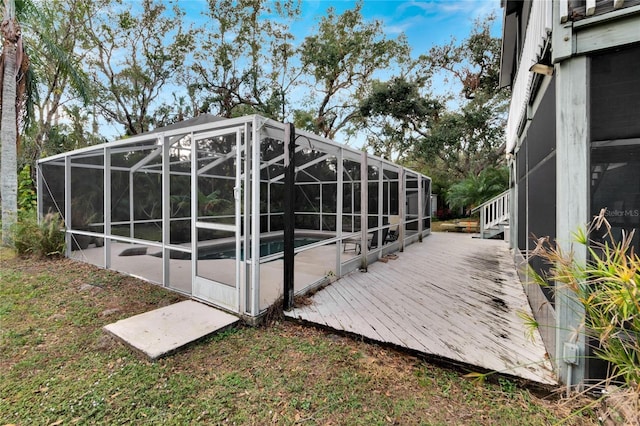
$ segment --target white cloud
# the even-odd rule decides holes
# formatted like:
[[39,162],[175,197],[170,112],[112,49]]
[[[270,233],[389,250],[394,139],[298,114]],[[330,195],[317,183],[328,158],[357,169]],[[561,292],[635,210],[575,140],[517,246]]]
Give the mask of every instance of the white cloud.
[[403,2],[398,8],[399,11],[403,12],[411,8],[417,8],[423,11],[424,15],[436,16],[441,19],[445,19],[454,15],[461,15],[469,19],[474,19],[485,16],[491,13],[497,13],[500,9],[500,4],[498,0],[460,0],[456,1],[446,0],[427,0],[425,1],[415,0]]

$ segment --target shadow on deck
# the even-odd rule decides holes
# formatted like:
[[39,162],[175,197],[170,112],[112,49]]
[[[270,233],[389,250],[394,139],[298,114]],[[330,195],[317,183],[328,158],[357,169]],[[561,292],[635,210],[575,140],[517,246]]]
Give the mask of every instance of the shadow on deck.
[[540,336],[536,331],[533,341],[526,336],[523,320],[517,315],[518,310],[532,314],[507,245],[504,241],[474,239],[469,235],[442,233],[433,233],[420,244],[414,244],[406,248],[397,259],[370,265],[367,273],[353,272],[313,295],[311,305],[296,308],[284,314],[288,317],[360,336],[371,340],[404,348],[454,363],[479,367],[483,371],[494,371],[539,383],[552,385],[557,383]]

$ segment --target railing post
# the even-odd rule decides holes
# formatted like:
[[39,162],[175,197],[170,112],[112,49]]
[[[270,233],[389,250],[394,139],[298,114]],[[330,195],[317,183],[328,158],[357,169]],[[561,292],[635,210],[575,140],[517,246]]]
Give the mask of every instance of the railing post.
[[484,232],[493,226],[497,225],[501,222],[508,219],[509,213],[509,191],[506,191],[501,194],[489,200],[472,210],[472,214],[476,212],[480,212],[480,231],[483,238],[484,236]]

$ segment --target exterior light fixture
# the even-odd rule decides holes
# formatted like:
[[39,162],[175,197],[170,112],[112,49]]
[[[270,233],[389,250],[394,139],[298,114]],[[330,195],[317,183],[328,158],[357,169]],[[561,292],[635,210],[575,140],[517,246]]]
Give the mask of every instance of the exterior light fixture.
[[540,63],[536,63],[530,67],[529,71],[534,73],[543,75],[552,76],[554,71],[554,70],[553,66],[547,65]]

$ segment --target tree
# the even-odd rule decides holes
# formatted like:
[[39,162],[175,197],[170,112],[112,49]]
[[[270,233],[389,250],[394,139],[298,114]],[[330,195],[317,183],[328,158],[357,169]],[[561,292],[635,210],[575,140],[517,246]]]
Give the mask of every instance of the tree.
[[434,123],[428,134],[418,142],[417,153],[423,157],[428,165],[438,173],[445,173],[454,180],[458,180],[470,174],[476,174],[488,167],[495,167],[502,161],[503,153],[501,148],[503,144],[504,126],[503,120],[494,103],[482,96],[476,98],[458,111],[445,112]]
[[452,185],[448,190],[446,194],[446,199],[451,208],[473,208],[501,193],[508,188],[509,170],[505,167],[499,168],[488,168],[482,171],[478,174],[471,173],[464,179]]
[[[77,37],[78,21],[88,9],[86,0],[52,1],[35,6],[30,0],[5,0],[2,26],[3,40],[2,145],[2,162],[3,244],[10,244],[11,226],[15,222],[17,208],[14,201],[17,197],[17,175],[18,141],[22,140],[20,153],[26,163],[32,163],[38,158],[42,147],[46,142],[46,136],[63,102],[64,94],[70,86],[85,103],[88,98],[87,82],[80,69],[80,60],[75,54],[75,41]],[[45,96],[38,96],[38,89],[44,89]],[[35,121],[36,110],[39,114]],[[28,30],[23,34],[22,29]]]
[[87,20],[86,32],[89,39],[87,61],[91,74],[98,89],[96,103],[99,110],[108,120],[122,125],[126,135],[135,135],[149,130],[153,124],[153,109],[158,100],[163,88],[173,82],[173,76],[183,67],[187,54],[193,50],[193,32],[182,27],[183,11],[176,5],[169,15],[164,3],[153,0],[144,0],[136,5],[142,10],[134,10],[120,0],[112,0],[106,12],[94,16]]
[[210,0],[207,15],[210,20],[201,42],[201,47],[195,54],[195,61],[191,68],[189,89],[200,112],[209,112],[226,117],[257,113],[284,121],[286,117],[286,95],[297,79],[298,71],[291,62],[295,51],[289,42],[293,37],[284,21],[299,15],[299,2],[290,0],[276,2],[264,0]]
[[[33,129],[25,140],[22,157],[35,171],[34,163],[42,154],[51,155],[60,152],[60,149],[49,145],[52,129],[59,125],[59,116],[70,116],[80,105],[85,106],[89,103],[93,89],[87,76],[82,69],[83,56],[79,48],[84,41],[83,23],[87,17],[100,10],[92,0],[52,0],[41,4],[38,10],[38,23],[26,37],[30,41],[32,64],[36,81],[38,95],[34,100]],[[65,150],[81,147],[77,144],[64,146]]]
[[2,61],[2,108],[0,133],[2,149],[0,158],[1,162],[0,174],[1,179],[2,217],[2,242],[4,246],[12,245],[11,230],[17,219],[17,178],[18,108],[25,85],[25,72],[28,65],[28,59],[24,54],[21,36],[21,28],[16,15],[16,6],[14,0],[4,0],[3,17],[1,28],[3,40]]
[[[420,165],[420,169],[445,185],[463,179],[470,173],[477,174],[485,168],[496,167],[500,164],[508,93],[499,90],[498,81],[500,43],[498,39],[491,37],[489,27],[494,17],[490,17],[484,22],[478,23],[468,38],[458,45],[453,41],[443,46],[437,46],[408,65],[404,73],[385,82],[373,82],[369,95],[360,102],[361,119],[359,126],[367,131],[369,146],[390,159],[393,152],[403,161]],[[442,77],[459,86],[459,93],[434,96],[430,88],[435,76]]]
[[483,22],[477,22],[470,36],[457,46],[453,41],[446,45],[432,48],[428,54],[419,59],[434,73],[444,73],[446,78],[453,78],[461,87],[458,98],[453,98],[453,104],[458,107],[444,112],[432,122],[428,133],[421,139],[416,147],[416,152],[436,174],[448,174],[452,181],[463,179],[469,174],[478,174],[486,168],[495,168],[501,164],[509,93],[499,88],[500,40],[490,35],[490,24],[496,17],[490,16]]
[[387,159],[395,161],[410,159],[414,147],[421,138],[427,137],[432,126],[444,109],[444,103],[438,99],[427,94],[423,94],[420,89],[427,84],[424,78],[401,76],[390,79],[388,82],[373,81],[371,92],[360,104],[360,118],[358,128],[367,134],[367,143],[374,153]]
[[301,47],[301,59],[305,72],[311,75],[308,83],[312,93],[318,93],[320,97],[311,99],[311,108],[298,112],[296,125],[314,131],[323,136],[333,139],[337,133],[355,122],[360,115],[359,99],[363,98],[374,77],[375,73],[389,67],[396,61],[400,62],[408,57],[409,49],[404,36],[394,40],[386,39],[381,21],[364,22],[361,12],[362,4],[358,3],[354,9],[345,11],[342,15],[337,15],[332,7],[321,20],[317,34],[309,36],[305,39]]

